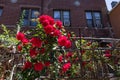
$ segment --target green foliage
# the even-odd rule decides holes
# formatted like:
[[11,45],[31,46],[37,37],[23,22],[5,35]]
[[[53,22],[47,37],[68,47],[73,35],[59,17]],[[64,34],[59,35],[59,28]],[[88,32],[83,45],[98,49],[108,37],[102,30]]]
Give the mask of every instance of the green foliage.
[[23,19],[25,15],[25,10],[23,10],[22,14],[18,23],[17,26],[21,27],[22,25],[23,27]]
[[11,35],[10,30],[7,29],[5,25],[2,24],[2,26],[1,24],[3,32],[4,33],[0,34],[0,41],[2,44],[2,45],[7,47],[8,46],[13,45],[17,45],[18,44],[18,40],[16,40],[15,35],[16,34],[12,34]]

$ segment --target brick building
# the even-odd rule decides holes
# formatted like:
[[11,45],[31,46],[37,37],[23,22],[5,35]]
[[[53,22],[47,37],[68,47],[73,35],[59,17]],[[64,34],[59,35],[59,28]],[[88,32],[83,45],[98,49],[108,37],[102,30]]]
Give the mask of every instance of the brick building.
[[116,38],[120,38],[120,2],[116,4],[117,5],[113,7],[113,8],[109,13],[110,20],[114,33],[114,34]]
[[108,27],[109,23],[106,6],[105,1],[106,0],[31,0],[27,1],[23,0],[19,0],[15,3],[9,2],[13,0],[0,0],[0,24],[4,24],[8,26],[15,26],[15,25],[19,19],[23,10],[25,10],[24,22],[23,27],[26,28],[30,28],[36,25],[36,23],[30,21],[31,18],[35,18],[36,17],[34,14],[35,11],[39,11],[41,15],[42,14],[47,14],[51,16],[56,20],[61,19],[59,20],[63,21],[64,26],[69,30],[73,31],[79,36],[81,32],[83,36],[87,36],[104,37],[110,37],[109,33],[109,29],[105,27]]

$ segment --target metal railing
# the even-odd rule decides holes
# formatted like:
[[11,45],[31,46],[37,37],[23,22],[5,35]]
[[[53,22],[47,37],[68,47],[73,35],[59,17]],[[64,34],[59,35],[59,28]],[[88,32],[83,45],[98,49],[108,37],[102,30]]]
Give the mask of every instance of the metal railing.
[[99,37],[109,38],[109,37],[113,38],[114,36],[114,34],[111,27],[99,28],[95,28],[81,27],[64,27],[67,29],[70,31],[71,31],[75,32],[77,36],[90,37],[96,37],[101,38]]
[[[69,72],[67,73],[59,74],[57,78],[51,75],[53,75],[51,72],[50,74],[45,76],[41,76],[37,79],[36,80],[68,80],[94,80],[108,80],[112,78],[113,77],[118,77],[120,76],[120,75],[116,76],[116,75],[120,70],[120,47],[118,46],[120,43],[120,39],[106,38],[101,38],[85,37],[74,37],[75,41],[79,40],[79,48],[77,48],[74,46],[74,48],[68,49],[69,52],[69,50],[76,53],[77,54],[76,58],[78,59],[72,62],[71,60],[71,64],[73,65],[77,65],[76,75],[72,77],[70,76]],[[6,64],[4,65],[6,72],[5,70],[4,74],[7,74],[11,72],[12,71],[11,75],[10,75],[11,79],[11,80],[15,80],[15,73],[20,70],[23,63],[23,59],[24,59],[20,53],[9,53],[10,59],[9,60],[7,59],[6,63],[8,63],[6,66]],[[91,45],[95,43],[96,43],[96,41],[101,41],[97,43],[97,47],[93,47],[95,46],[89,48],[87,47],[81,47],[84,46],[82,40],[86,40],[87,42],[91,42]],[[102,41],[107,41],[113,45],[114,46],[108,47],[101,47],[100,45]],[[109,58],[104,57],[106,49],[107,50],[109,50],[111,55]],[[84,59],[84,55],[87,55],[85,56],[89,58],[88,59]],[[82,51],[86,50],[85,51],[87,52],[83,54]],[[73,42],[73,46],[74,44],[75,46],[75,42]],[[115,76],[110,76],[111,74]],[[117,64],[116,62],[117,59]],[[13,65],[8,65],[11,64]],[[0,50],[2,51],[4,50]],[[2,53],[4,52],[0,52]],[[8,70],[12,70],[10,71]],[[68,75],[69,73],[69,77]],[[88,57],[89,56],[91,57]]]

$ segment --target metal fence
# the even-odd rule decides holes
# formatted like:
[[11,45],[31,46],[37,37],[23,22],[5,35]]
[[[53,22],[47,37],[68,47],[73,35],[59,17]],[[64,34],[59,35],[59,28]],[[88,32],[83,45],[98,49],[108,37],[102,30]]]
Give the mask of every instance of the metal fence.
[[[102,38],[84,37],[76,37],[72,39],[74,39],[73,46],[69,51],[75,52],[76,55],[77,53],[76,60],[72,61],[71,62],[72,65],[77,65],[76,70],[76,74],[75,72],[73,77],[72,74],[66,73],[59,74],[58,77],[50,76],[52,75],[51,71],[47,70],[49,71],[49,75],[41,76],[37,79],[35,80],[108,80],[114,77],[117,77],[117,80],[119,80],[120,74],[120,39],[106,38]],[[16,80],[15,77],[16,72],[20,70],[21,70],[21,66],[23,65],[24,57],[19,53],[13,53],[12,51],[12,47],[8,49],[5,49],[1,47],[0,55],[1,59],[0,64],[1,62],[0,68],[1,72],[1,76],[4,77],[5,80]],[[109,51],[109,54],[112,54],[110,55],[106,55],[105,51]],[[92,47],[84,47],[85,45],[90,46]],[[87,52],[83,54],[83,51]],[[78,45],[76,48],[76,44]],[[85,41],[82,41],[83,40]],[[8,52],[5,52],[6,51]],[[7,79],[8,78],[10,79]]]

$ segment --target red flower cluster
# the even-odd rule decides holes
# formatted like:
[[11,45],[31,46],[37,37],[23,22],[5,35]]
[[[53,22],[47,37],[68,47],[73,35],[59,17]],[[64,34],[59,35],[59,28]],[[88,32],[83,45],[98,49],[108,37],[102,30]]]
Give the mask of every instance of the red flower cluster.
[[63,58],[66,62],[74,61],[72,60],[75,58],[71,59],[73,55],[73,53],[71,52],[67,52],[66,54],[64,53],[66,55],[59,55],[58,58],[58,62],[61,63],[63,62]]
[[[72,44],[70,40],[70,36],[72,35],[65,33],[67,32],[63,31],[64,29],[62,25],[62,23],[63,22],[59,21],[54,22],[54,19],[51,17],[47,15],[43,15],[39,17],[39,21],[41,25],[42,23],[42,31],[40,35],[41,36],[34,36],[30,39],[29,40],[26,38],[24,33],[20,32],[17,33],[16,38],[23,43],[18,45],[18,50],[26,54],[27,56],[25,57],[29,56],[30,60],[26,62],[25,63],[23,68],[25,69],[29,69],[31,68],[35,70],[36,71],[41,71],[46,68],[44,67],[49,67],[50,65],[50,58],[49,54],[46,54],[50,52],[48,51],[51,51],[52,47],[50,48],[49,46],[63,46],[66,48],[70,48]],[[72,57],[72,53],[70,52],[65,54],[65,57],[67,61],[67,63],[62,66],[62,67],[63,72],[65,72],[70,69],[71,65],[72,64],[68,61],[70,61],[70,57]],[[57,56],[59,56],[58,59],[59,62],[63,62],[63,55]],[[45,56],[45,58],[42,62],[42,60]],[[55,40],[55,45],[54,44],[54,41],[53,40]],[[36,29],[36,30],[40,30],[41,29]],[[51,40],[53,41],[50,41],[49,43],[50,38]],[[38,33],[36,32],[35,32],[36,34]],[[41,35],[44,34],[43,36]],[[51,44],[49,44],[50,42]],[[52,42],[53,42],[53,43],[51,43]],[[25,51],[26,50],[28,51]]]
[[64,72],[68,71],[71,66],[71,63],[65,63],[62,67],[62,71]]
[[18,51],[21,51],[22,49],[22,45],[21,44],[17,46]]
[[[42,62],[38,62],[33,65],[34,67],[35,72],[36,71],[40,71],[43,70],[44,67],[49,67],[50,66],[50,62],[48,61],[47,61],[43,63]],[[32,68],[32,63],[29,61],[27,61],[24,63],[23,70],[30,69]]]
[[16,36],[16,38],[22,42],[23,44],[28,43],[28,40],[22,32],[18,32]]
[[22,32],[18,32],[16,36],[17,39],[21,41],[25,38],[25,36]]
[[57,22],[56,20],[56,28],[57,26],[60,30],[62,27],[62,22],[58,20]]
[[23,68],[24,70],[29,69],[32,67],[32,63],[28,61],[27,60],[24,64]]
[[33,47],[38,47],[39,49],[42,45],[42,40],[41,40],[38,38],[33,38],[29,41],[31,42]]
[[27,38],[25,37],[24,33],[20,32],[18,32],[16,36],[16,39],[22,42],[22,44],[19,44],[17,47],[18,51],[21,51],[22,50],[22,46],[28,43],[29,42]]
[[67,58],[68,58],[72,57],[73,53],[72,52],[68,52],[65,56]]
[[58,42],[59,46],[65,46],[66,48],[70,48],[71,46],[71,41],[66,38],[68,37],[64,36],[61,36],[58,38]]
[[63,56],[61,54],[58,58],[58,61],[61,62],[62,62],[63,58]]
[[38,62],[40,63],[35,63],[34,66],[34,70],[37,71],[41,71],[42,70],[44,66],[42,62]]
[[45,48],[41,48],[39,52],[40,54],[44,54],[45,52]]
[[[61,34],[62,33],[58,30],[62,28],[62,22],[60,21],[58,21],[55,23],[53,18],[47,15],[43,15],[39,17],[39,20],[40,22],[43,26],[45,33],[52,36],[59,37]],[[56,24],[56,27],[53,25]]]
[[109,58],[113,55],[110,54],[105,54],[104,56]]
[[50,66],[50,62],[48,61],[47,61],[44,63],[46,67],[49,67]]
[[106,50],[104,56],[108,58],[110,58],[112,56],[110,52],[110,50]]
[[51,17],[47,15],[43,15],[39,17],[39,21],[44,27],[48,25],[54,25],[54,19]]
[[55,25],[56,23],[56,28],[54,25],[54,19],[49,16],[45,15],[42,16],[40,16],[39,19],[40,22],[43,26],[45,33],[53,36],[58,37],[58,42],[59,46],[65,46],[66,48],[70,48],[71,46],[71,41],[67,39],[67,37],[66,36],[62,36],[61,33],[60,29],[62,29],[62,22],[60,21],[56,21]]
[[36,57],[38,53],[37,53],[36,49],[30,49],[30,57],[34,58],[35,57]]

